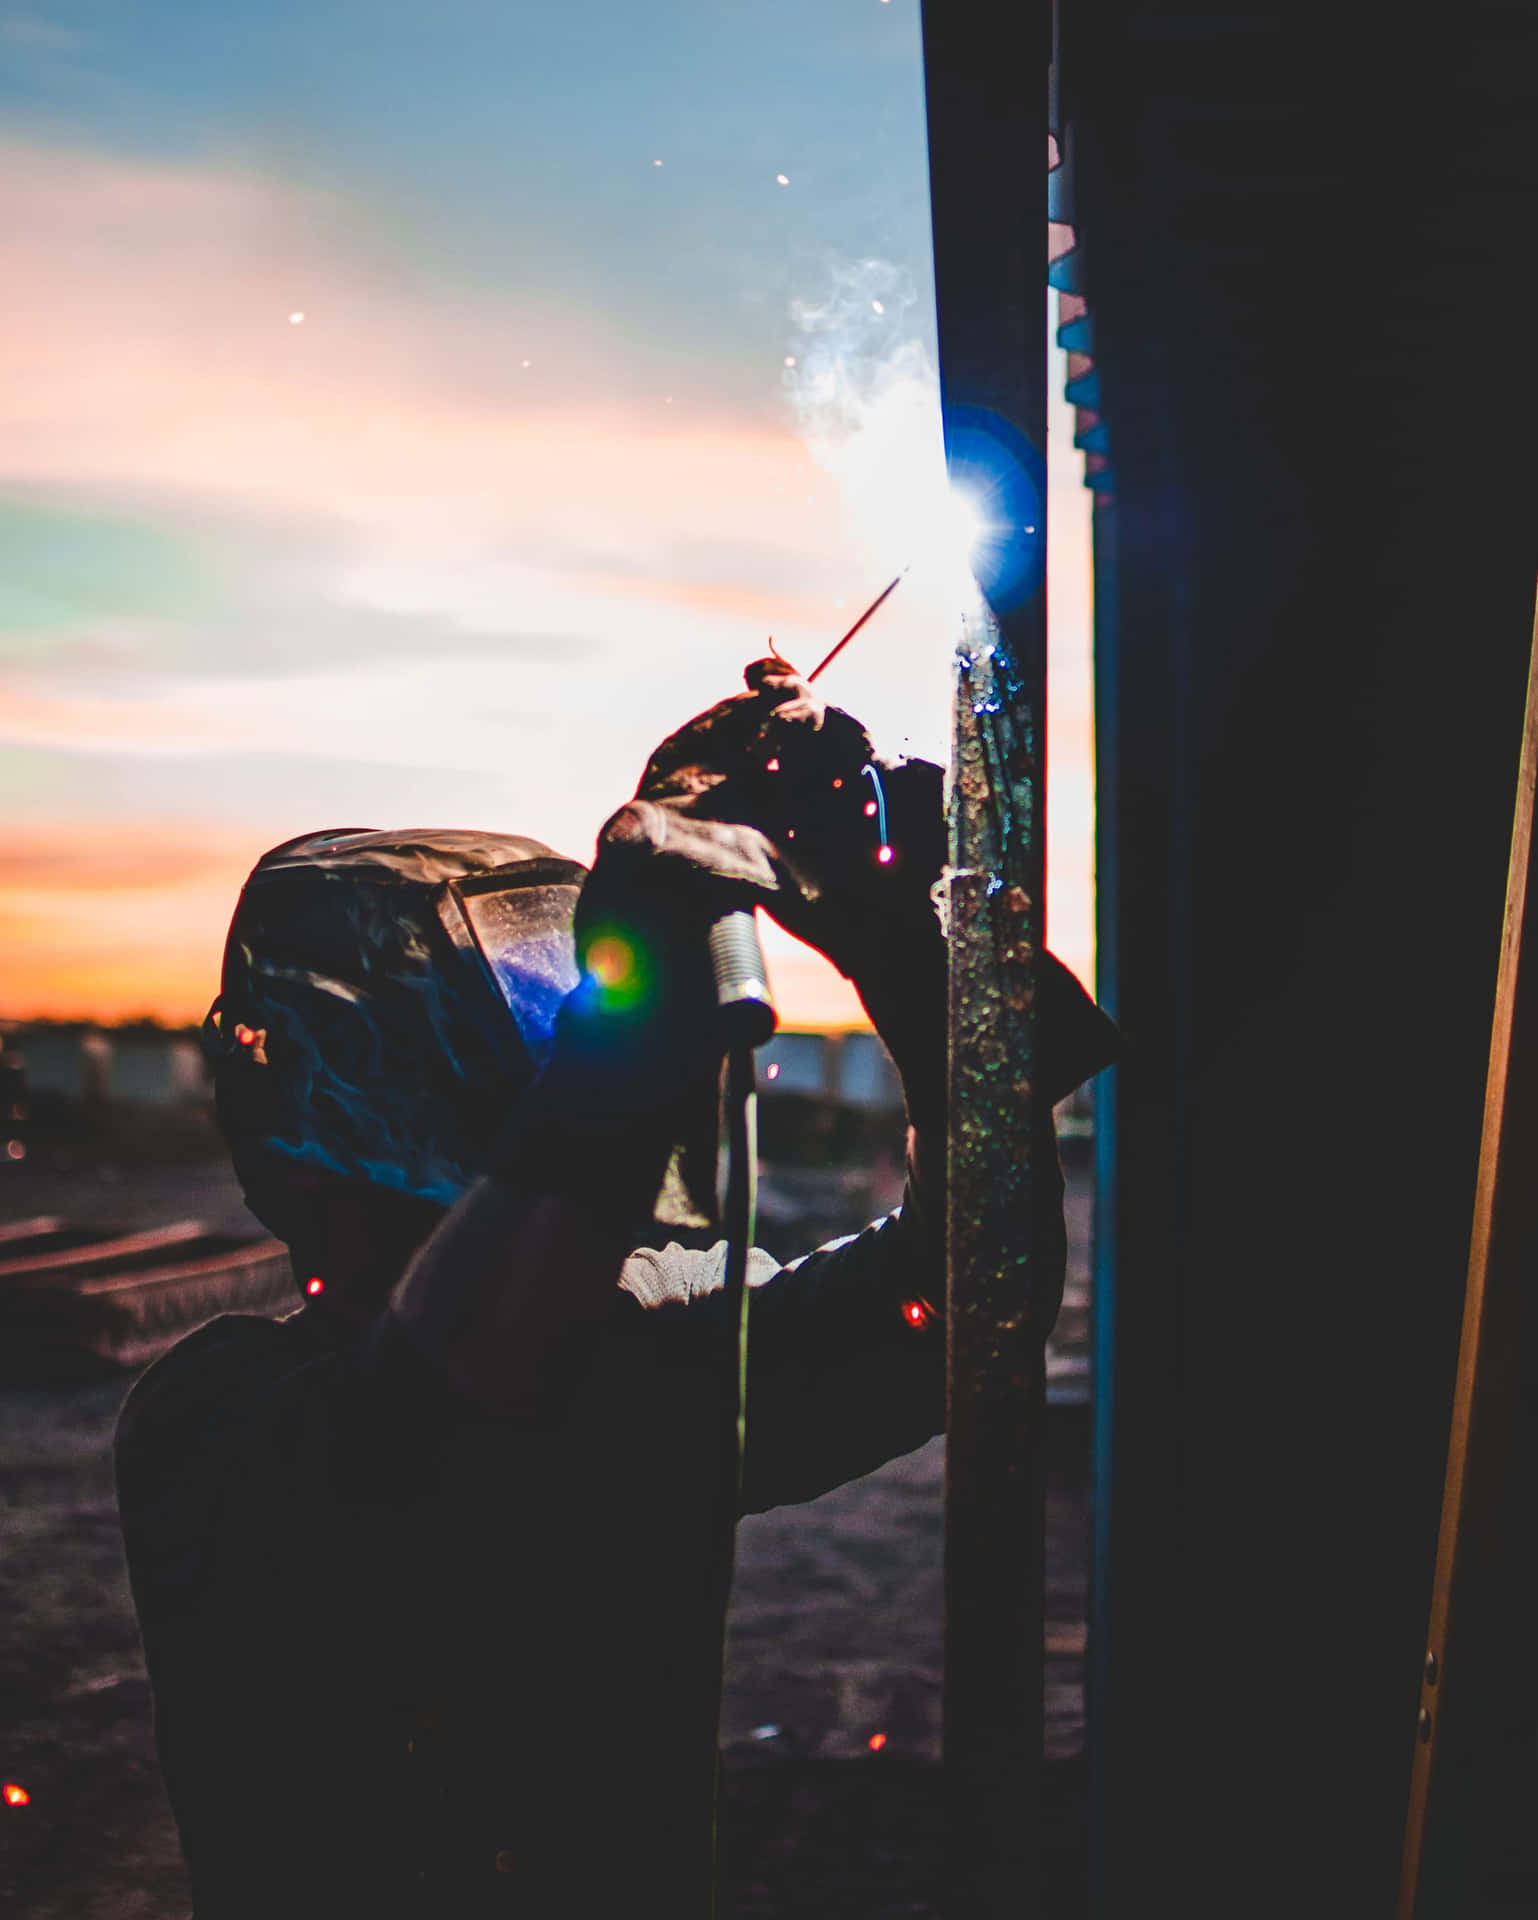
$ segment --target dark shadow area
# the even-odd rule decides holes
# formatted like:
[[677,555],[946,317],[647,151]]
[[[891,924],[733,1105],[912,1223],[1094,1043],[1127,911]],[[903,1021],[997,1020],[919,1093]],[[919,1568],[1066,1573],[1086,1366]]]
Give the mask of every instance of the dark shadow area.
[[[934,1913],[943,1825],[939,1761],[943,1443],[941,1439],[811,1503],[752,1517],[741,1528],[722,1730],[730,1885],[742,1920],[809,1915],[868,1920]],[[0,1618],[0,1696],[7,1704],[0,1774],[30,1794],[27,1806],[4,1810],[6,1844],[0,1857],[0,1910],[24,1920],[187,1920],[186,1884],[153,1749],[150,1699],[122,1561],[109,1454],[111,1430],[132,1373],[91,1384],[0,1388]],[[1082,1706],[1088,1422],[1083,1404],[1053,1407],[1048,1520],[1048,1912],[1071,1920],[1084,1912]],[[0,1225],[42,1213],[133,1230],[191,1216],[224,1235],[257,1232],[226,1169],[218,1165],[47,1167],[35,1161],[10,1170],[0,1201]],[[790,1199],[797,1170],[767,1168],[765,1189],[786,1195],[783,1233],[803,1251],[825,1233],[854,1230],[869,1217],[872,1190],[851,1180],[840,1205],[836,1169],[799,1171],[825,1187],[798,1222]],[[1087,1315],[1083,1237],[1088,1215],[1087,1169],[1070,1143],[1068,1207],[1075,1247],[1064,1320]],[[273,1782],[273,1819],[282,1819],[283,1782]]]

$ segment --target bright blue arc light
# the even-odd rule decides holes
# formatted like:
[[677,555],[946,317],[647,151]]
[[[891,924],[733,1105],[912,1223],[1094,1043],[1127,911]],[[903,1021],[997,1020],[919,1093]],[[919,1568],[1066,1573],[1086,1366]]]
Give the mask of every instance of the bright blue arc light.
[[1045,580],[1045,463],[1043,457],[1017,429],[993,412],[970,408],[949,410],[945,419],[946,458],[952,488],[976,516],[980,531],[971,548],[970,564],[980,586],[993,608],[1005,613],[1024,605],[1043,589]]

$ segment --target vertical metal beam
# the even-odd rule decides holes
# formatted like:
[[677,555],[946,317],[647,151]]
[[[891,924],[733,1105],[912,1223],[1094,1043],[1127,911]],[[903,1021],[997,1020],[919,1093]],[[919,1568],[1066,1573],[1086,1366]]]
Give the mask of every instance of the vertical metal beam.
[[960,638],[951,805],[949,1311],[944,1752],[951,1817],[949,1920],[1017,1920],[1040,1911],[1045,1386],[1043,1304],[1033,1297],[1031,1246],[1035,963],[1044,937],[1046,262],[1047,95],[1052,0],[932,0],[923,16],[938,329],[947,456],[953,478],[977,490],[997,531],[978,568],[986,600],[966,619]]

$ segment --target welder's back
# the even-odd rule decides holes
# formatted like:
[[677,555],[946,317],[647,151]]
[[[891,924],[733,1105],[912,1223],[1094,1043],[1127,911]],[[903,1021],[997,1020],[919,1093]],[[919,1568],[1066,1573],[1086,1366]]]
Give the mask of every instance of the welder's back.
[[[316,1306],[277,1322],[227,1315],[188,1337],[139,1381],[120,1416],[116,1457],[125,1546],[156,1705],[158,1749],[193,1883],[197,1920],[476,1920],[487,1914],[599,1920],[638,1908],[699,1920],[711,1910],[713,1782],[730,1517],[735,1513],[735,1329],[723,1288],[725,1246],[694,1252],[672,1245],[627,1260],[612,1312],[536,1424],[478,1418],[440,1382],[388,1313],[360,1336]],[[743,1511],[810,1499],[924,1443],[944,1425],[944,1313],[914,1315],[916,1298],[944,1306],[942,1246],[912,1181],[900,1212],[783,1268],[755,1248],[748,1268],[751,1331]]]
[[624,1432],[624,1402],[647,1372],[619,1347],[596,1365],[561,1420],[539,1431],[469,1418],[426,1376],[403,1385],[390,1369],[420,1367],[413,1355],[363,1356],[302,1313],[282,1323],[226,1316],[185,1341],[137,1384],[120,1421],[116,1460],[125,1543],[156,1704],[157,1742],[201,1920],[522,1914],[580,1920],[630,1908],[640,1888],[678,1920],[709,1911],[712,1774],[722,1613],[718,1450],[668,1421],[667,1395],[647,1394],[646,1431]]

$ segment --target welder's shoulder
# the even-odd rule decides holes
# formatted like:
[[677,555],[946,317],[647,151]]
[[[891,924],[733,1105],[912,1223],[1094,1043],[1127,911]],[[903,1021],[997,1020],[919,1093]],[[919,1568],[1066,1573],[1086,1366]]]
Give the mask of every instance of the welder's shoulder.
[[117,1421],[113,1448],[120,1459],[172,1437],[183,1438],[215,1421],[235,1415],[252,1397],[314,1359],[312,1344],[298,1325],[298,1314],[279,1321],[251,1315],[222,1315],[189,1333],[142,1374],[128,1394]]

